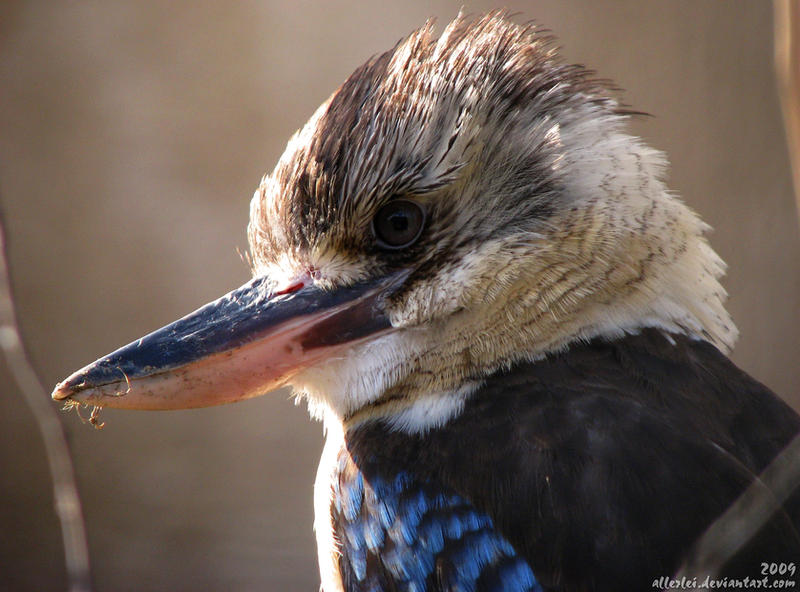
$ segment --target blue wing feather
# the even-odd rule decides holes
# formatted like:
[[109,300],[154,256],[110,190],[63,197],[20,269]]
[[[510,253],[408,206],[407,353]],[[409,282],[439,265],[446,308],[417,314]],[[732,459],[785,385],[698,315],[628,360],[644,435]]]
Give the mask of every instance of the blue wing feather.
[[474,508],[469,502],[458,495],[436,490],[433,484],[421,482],[407,472],[390,475],[365,475],[353,465],[350,456],[343,452],[340,458],[340,470],[334,480],[332,512],[341,548],[340,566],[346,590],[351,592],[364,590],[418,592],[453,590],[468,592],[542,592],[541,588],[528,564],[505,538],[496,531],[490,517]]

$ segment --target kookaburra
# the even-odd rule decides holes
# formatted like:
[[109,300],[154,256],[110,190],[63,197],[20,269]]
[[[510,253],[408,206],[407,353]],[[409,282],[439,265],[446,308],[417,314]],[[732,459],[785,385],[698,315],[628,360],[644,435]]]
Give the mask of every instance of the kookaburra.
[[[672,575],[691,556],[695,542],[800,430],[800,419],[779,398],[732,364],[726,356],[738,333],[724,306],[723,263],[703,236],[708,227],[663,183],[666,157],[625,131],[627,111],[585,68],[561,62],[548,37],[495,12],[475,21],[459,15],[437,38],[430,23],[356,70],[293,137],[272,173],[264,177],[252,200],[248,232],[254,280],[195,312],[79,370],[56,387],[54,399],[128,409],[169,409],[208,406],[254,397],[288,384],[308,403],[311,415],[322,420],[328,437],[314,489],[321,584],[325,592],[486,590],[609,591],[653,590],[655,578]],[[795,494],[719,573],[758,577],[760,563],[800,559],[800,498]]]

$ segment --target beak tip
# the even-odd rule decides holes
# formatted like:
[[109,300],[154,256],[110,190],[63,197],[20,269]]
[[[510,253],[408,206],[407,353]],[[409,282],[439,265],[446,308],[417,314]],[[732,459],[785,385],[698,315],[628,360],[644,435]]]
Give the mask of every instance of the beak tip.
[[[56,384],[51,394],[51,398],[55,401],[73,400],[83,402],[89,402],[104,397],[109,389],[118,387],[122,383],[122,391],[125,392],[125,385],[129,385],[128,376],[119,366],[116,359],[103,358],[76,371],[60,382]],[[116,390],[115,395],[120,394]]]
[[62,388],[60,382],[54,389],[51,394],[51,398],[55,401],[62,401],[66,399],[70,396],[70,392],[69,392]]
[[66,379],[56,384],[51,394],[51,398],[56,401],[63,401],[71,397],[79,392],[85,384],[85,372],[77,372]]

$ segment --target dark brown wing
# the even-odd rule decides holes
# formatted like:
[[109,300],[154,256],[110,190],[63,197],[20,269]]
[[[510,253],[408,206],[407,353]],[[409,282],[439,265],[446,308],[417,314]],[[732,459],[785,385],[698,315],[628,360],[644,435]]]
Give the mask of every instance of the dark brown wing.
[[[800,419],[783,401],[736,367],[714,347],[705,342],[648,330],[613,341],[599,339],[535,363],[522,364],[488,378],[459,416],[440,429],[415,436],[393,431],[377,421],[348,434],[348,447],[367,480],[405,473],[427,487],[458,495],[492,520],[493,526],[532,567],[538,581],[547,590],[651,590],[655,578],[673,575],[704,530],[724,511],[800,429]],[[758,576],[760,561],[796,561],[800,554],[800,495],[795,494],[762,530],[725,568],[722,574]]]

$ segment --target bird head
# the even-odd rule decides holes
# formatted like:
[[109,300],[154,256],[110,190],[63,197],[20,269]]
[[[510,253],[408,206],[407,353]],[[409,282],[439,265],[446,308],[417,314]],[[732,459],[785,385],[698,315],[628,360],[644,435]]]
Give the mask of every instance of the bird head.
[[548,38],[531,26],[515,26],[500,12],[472,21],[459,15],[437,38],[430,23],[356,70],[291,139],[273,172],[264,177],[252,200],[248,234],[254,279],[240,289],[76,372],[56,387],[53,397],[113,407],[161,409],[212,405],[251,397],[288,383],[309,400],[312,413],[352,421],[384,416],[400,429],[423,429],[446,421],[482,379],[499,369],[566,349],[573,342],[656,327],[709,340],[724,350],[732,345],[737,332],[724,308],[725,292],[718,282],[725,266],[702,236],[708,227],[663,185],[666,158],[624,130],[627,114],[607,86],[582,67],[562,63]]

